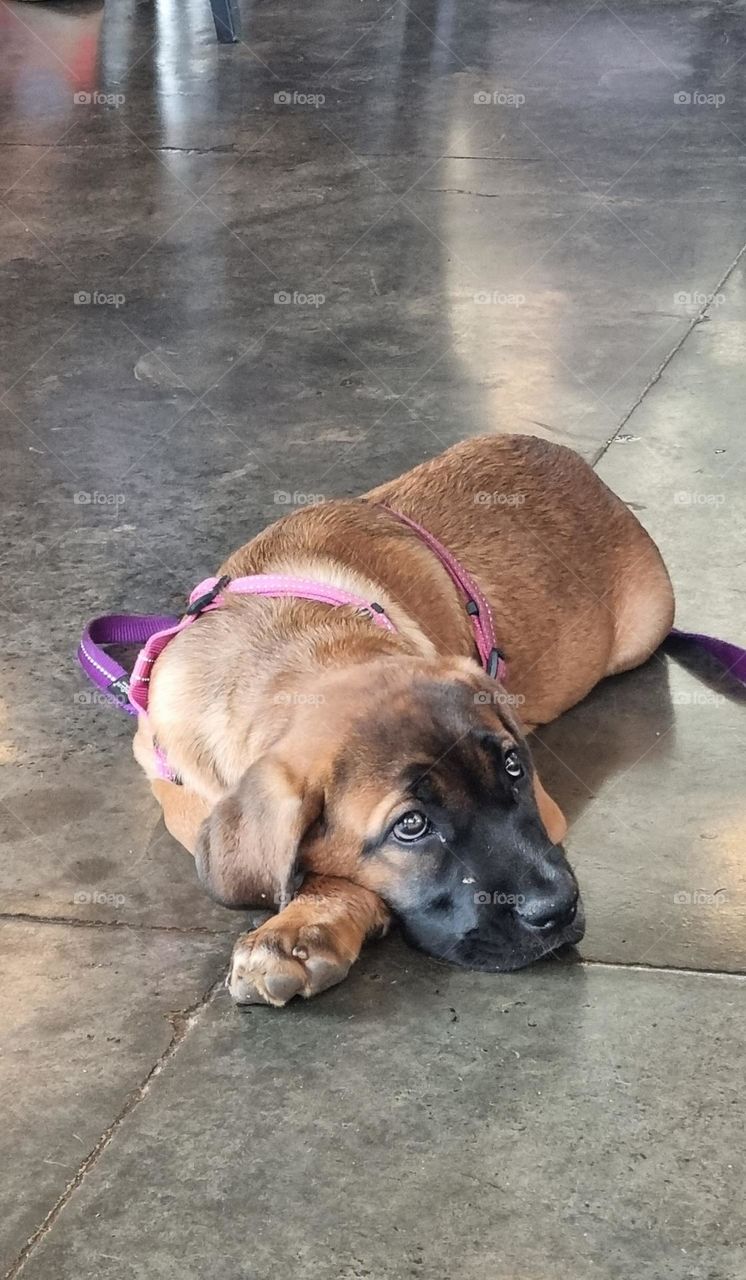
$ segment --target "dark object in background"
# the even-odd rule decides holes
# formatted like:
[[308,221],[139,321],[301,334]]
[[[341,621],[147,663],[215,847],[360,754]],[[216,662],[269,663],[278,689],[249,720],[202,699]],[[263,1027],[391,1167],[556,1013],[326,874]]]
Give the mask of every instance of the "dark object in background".
[[211,5],[218,43],[234,43],[238,42],[237,27],[237,17],[234,9],[233,0],[211,0]]

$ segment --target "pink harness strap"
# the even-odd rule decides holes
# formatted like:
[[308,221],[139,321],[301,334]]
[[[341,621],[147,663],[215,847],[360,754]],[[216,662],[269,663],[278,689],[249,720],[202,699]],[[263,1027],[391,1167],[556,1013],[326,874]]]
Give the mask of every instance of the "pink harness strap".
[[189,626],[201,615],[221,607],[224,593],[243,595],[257,595],[275,598],[299,598],[316,601],[334,606],[351,606],[372,620],[377,625],[394,633],[395,629],[380,603],[366,600],[342,588],[294,576],[274,574],[259,574],[236,579],[210,577],[204,580],[195,587],[189,598],[189,606],[183,618],[175,625],[156,632],[149,637],[136,660],[130,680],[129,699],[138,712],[146,712],[148,707],[150,678],[153,664],[173,637]]
[[465,599],[466,610],[470,617],[476,646],[483,666],[488,675],[500,681],[504,680],[506,673],[506,665],[503,655],[497,647],[493,618],[489,603],[476,582],[455,557],[428,530],[411,518],[383,504],[382,508],[398,521],[412,529],[429,548],[440,562]]
[[[380,627],[392,632],[397,631],[380,603],[367,600],[343,588],[304,578],[279,574],[258,574],[236,579],[211,577],[199,583],[191,593],[185,614],[181,619],[159,616],[137,618],[132,615],[115,615],[94,619],[84,632],[79,649],[80,663],[93,682],[125,710],[135,714],[147,712],[152,666],[171,640],[204,613],[220,608],[227,594],[306,599],[334,606],[350,606]],[[505,674],[505,663],[495,643],[494,625],[489,604],[476,583],[461,565],[436,538],[414,520],[387,507],[383,507],[392,517],[413,530],[439,560],[462,595],[473,627],[475,642],[482,664],[489,675],[502,680]],[[145,640],[128,681],[125,670],[104,651],[103,644]],[[155,775],[168,781],[179,781],[159,745],[154,743]]]
[[[335,606],[350,605],[382,627],[394,633],[395,627],[379,603],[368,601],[345,590],[316,581],[284,575],[267,574],[231,580],[226,577],[205,579],[192,592],[186,614],[181,620],[167,615],[106,615],[92,619],[84,629],[78,649],[78,660],[89,679],[122,710],[134,715],[147,710],[150,678],[153,664],[171,639],[203,613],[221,607],[224,593],[304,598]],[[495,642],[494,624],[489,604],[476,582],[450,552],[422,525],[389,507],[381,506],[391,517],[412,530],[436,556],[463,597],[479,655],[486,672],[503,682],[507,666]],[[668,642],[693,644],[712,657],[741,683],[746,683],[746,649],[710,636],[673,630]],[[106,651],[105,645],[143,643],[130,678],[123,666]],[[156,776],[173,781],[179,781],[156,742],[154,747]]]

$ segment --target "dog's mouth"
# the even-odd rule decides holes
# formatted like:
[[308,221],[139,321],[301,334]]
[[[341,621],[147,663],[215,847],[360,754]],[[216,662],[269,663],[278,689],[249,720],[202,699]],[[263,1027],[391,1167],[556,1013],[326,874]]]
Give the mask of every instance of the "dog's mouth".
[[570,924],[550,935],[521,924],[515,924],[502,935],[482,935],[477,929],[459,939],[450,947],[431,949],[410,937],[410,941],[440,961],[471,970],[491,972],[511,972],[527,967],[549,956],[567,953],[582,940],[585,932],[585,915],[582,901],[578,900],[576,915]]

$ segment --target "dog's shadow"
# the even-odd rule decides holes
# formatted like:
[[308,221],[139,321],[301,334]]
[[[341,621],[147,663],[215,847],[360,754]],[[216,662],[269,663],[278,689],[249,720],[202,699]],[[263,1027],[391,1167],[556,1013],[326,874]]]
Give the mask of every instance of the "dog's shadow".
[[603,681],[580,703],[551,724],[541,727],[529,738],[534,759],[543,784],[562,809],[571,826],[611,778],[620,777],[648,755],[656,761],[670,753],[676,741],[678,707],[710,697],[746,704],[745,687],[696,647],[670,642],[665,649],[677,658],[672,665],[661,649],[643,666]]
[[630,769],[647,753],[654,750],[665,750],[675,729],[675,710],[672,698],[668,662],[657,653],[645,665],[627,673],[604,680],[580,703],[555,721],[536,730],[529,739],[538,772],[546,789],[559,805],[571,826],[600,792],[606,782]]

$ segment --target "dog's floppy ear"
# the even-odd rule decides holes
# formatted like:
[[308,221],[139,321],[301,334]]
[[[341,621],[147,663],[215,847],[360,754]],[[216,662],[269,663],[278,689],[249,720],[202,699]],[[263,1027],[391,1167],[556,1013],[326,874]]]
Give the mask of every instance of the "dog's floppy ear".
[[228,907],[257,906],[275,907],[291,898],[299,876],[297,864],[299,845],[307,829],[320,813],[323,797],[321,792],[311,787],[276,753],[267,753],[256,761],[243,776],[234,791],[217,804],[200,829],[194,858],[200,880],[211,896]]
[[553,844],[561,844],[567,832],[567,820],[559,807],[545,790],[536,772],[533,774],[533,784],[536,801],[542,823],[549,838]]

